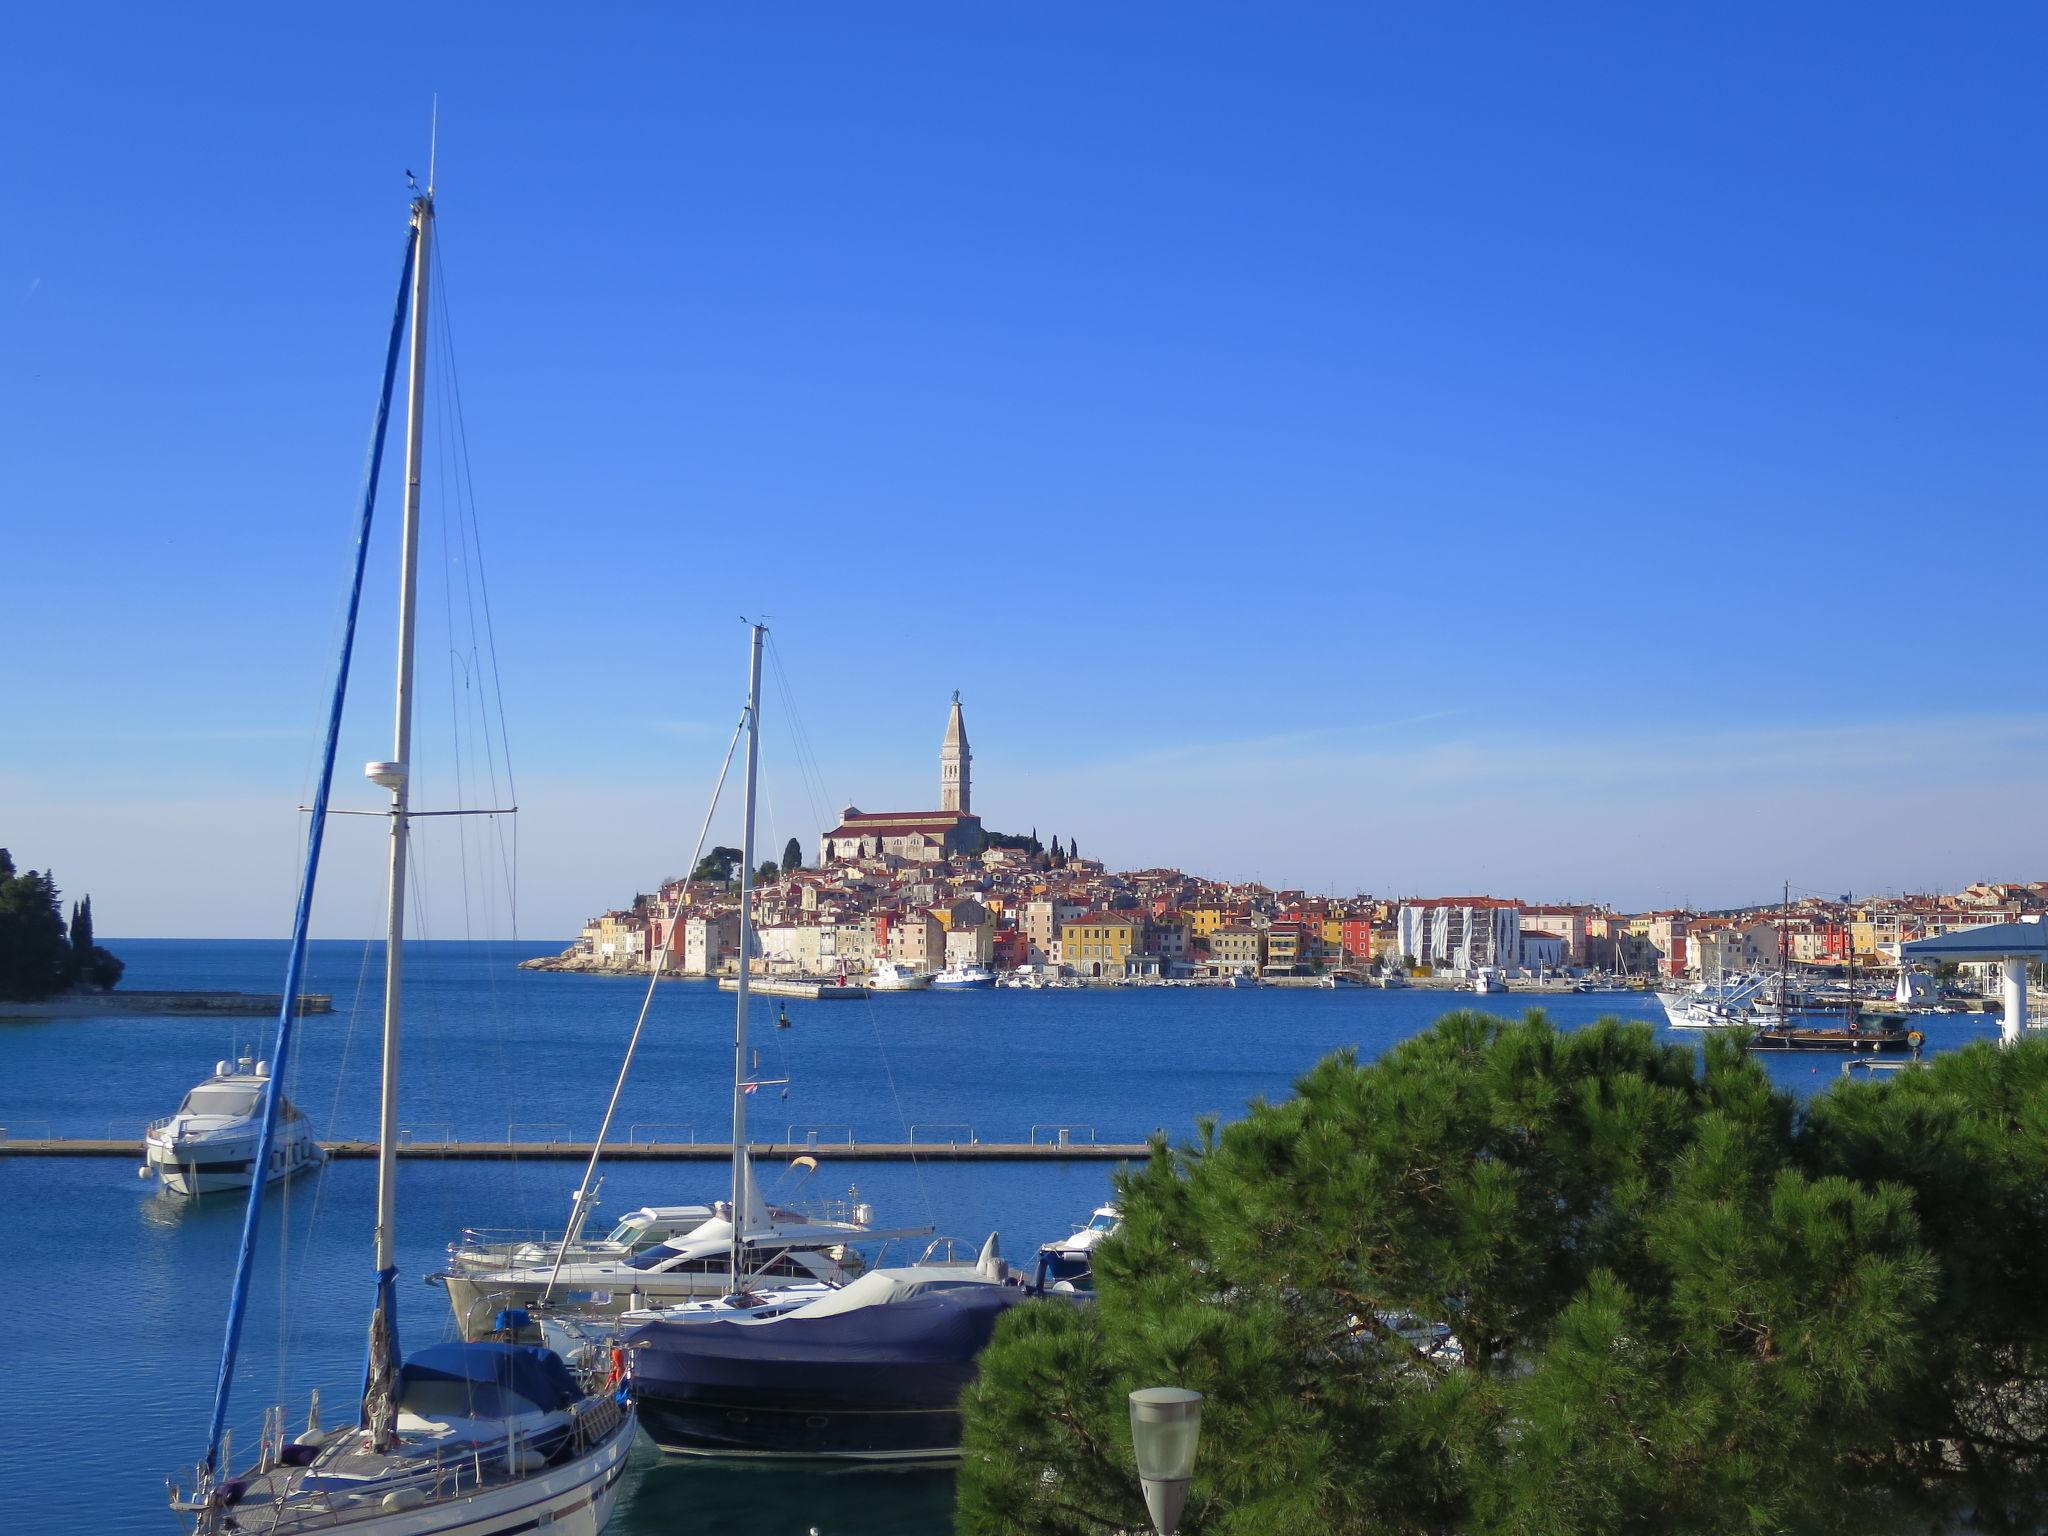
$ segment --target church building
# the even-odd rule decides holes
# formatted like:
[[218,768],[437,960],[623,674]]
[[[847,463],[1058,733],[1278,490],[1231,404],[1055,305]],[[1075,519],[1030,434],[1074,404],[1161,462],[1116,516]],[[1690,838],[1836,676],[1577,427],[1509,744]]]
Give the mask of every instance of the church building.
[[871,813],[847,806],[837,826],[823,836],[821,864],[889,855],[913,862],[940,862],[950,857],[978,855],[986,844],[981,819],[971,813],[971,758],[959,695],[955,690],[941,751],[940,806],[938,810]]

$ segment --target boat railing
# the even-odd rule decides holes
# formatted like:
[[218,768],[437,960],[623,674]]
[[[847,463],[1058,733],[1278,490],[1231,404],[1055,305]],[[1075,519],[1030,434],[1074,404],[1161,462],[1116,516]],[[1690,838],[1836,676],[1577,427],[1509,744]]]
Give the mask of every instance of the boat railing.
[[419,1127],[401,1126],[398,1131],[399,1145],[431,1144],[452,1145],[455,1141],[451,1123],[441,1122]]
[[[979,1144],[975,1126],[967,1123],[947,1123],[925,1124],[912,1124],[908,1130],[908,1141],[914,1145],[919,1144],[921,1132],[925,1133],[926,1144],[936,1144],[940,1142],[953,1146]],[[966,1132],[963,1139],[959,1132]],[[953,1133],[942,1136],[937,1133]]]
[[642,1140],[642,1132],[683,1132],[683,1136],[667,1135],[649,1135],[646,1139],[649,1143],[658,1142],[674,1144],[696,1145],[695,1125],[669,1122],[641,1122],[632,1124],[629,1128],[629,1144],[639,1144]]
[[[509,1145],[524,1141],[549,1146],[574,1140],[572,1129],[568,1124],[556,1122],[508,1122],[505,1140]],[[544,1135],[522,1137],[520,1132],[540,1132]]]
[[[851,1125],[803,1126],[802,1144],[809,1148],[816,1148],[822,1145],[841,1145],[852,1147],[855,1143]],[[792,1122],[786,1129],[784,1146],[793,1146],[799,1143],[798,1127]]]
[[861,1219],[862,1202],[840,1198],[786,1202],[769,1198],[766,1202],[772,1209],[818,1224],[834,1224],[850,1226],[864,1226],[869,1224]]
[[10,1119],[6,1124],[0,1124],[0,1140],[52,1140],[50,1124],[45,1120],[32,1120]]
[[1082,1125],[1051,1123],[1033,1124],[1031,1131],[1031,1145],[1041,1145],[1041,1131],[1054,1133],[1050,1144],[1064,1147],[1082,1139],[1080,1133],[1085,1133],[1085,1143],[1094,1144],[1096,1140],[1096,1127],[1091,1124]]

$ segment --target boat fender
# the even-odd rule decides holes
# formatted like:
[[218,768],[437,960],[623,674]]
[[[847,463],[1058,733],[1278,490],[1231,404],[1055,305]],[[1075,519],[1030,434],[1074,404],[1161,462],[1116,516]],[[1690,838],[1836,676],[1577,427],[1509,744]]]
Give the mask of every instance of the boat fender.
[[624,1350],[616,1345],[610,1349],[610,1367],[608,1385],[615,1389],[624,1377]]
[[417,1508],[425,1502],[425,1494],[420,1488],[408,1488],[396,1489],[385,1495],[381,1501],[381,1509],[387,1513],[395,1513]]

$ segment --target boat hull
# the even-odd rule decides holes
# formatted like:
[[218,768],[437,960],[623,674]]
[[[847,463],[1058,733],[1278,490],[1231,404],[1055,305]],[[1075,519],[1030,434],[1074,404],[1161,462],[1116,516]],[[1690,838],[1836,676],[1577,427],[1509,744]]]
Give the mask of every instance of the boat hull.
[[[637,1288],[625,1283],[614,1289],[571,1283],[556,1286],[548,1299],[549,1305],[582,1317],[614,1317],[634,1307],[659,1307],[697,1299],[721,1297],[731,1291],[730,1273],[724,1270],[644,1277]],[[498,1313],[504,1308],[537,1308],[548,1289],[546,1281],[507,1281],[491,1277],[468,1276],[450,1272],[437,1278],[446,1290],[458,1333],[470,1343],[489,1336],[495,1330]]]
[[[146,1143],[145,1163],[165,1193],[184,1198],[249,1188],[254,1181],[255,1137],[253,1133],[243,1142],[186,1145],[152,1139]],[[309,1137],[301,1137],[273,1150],[267,1183],[315,1168],[324,1160],[324,1151]]]
[[1751,1051],[1810,1052],[1904,1053],[1919,1049],[1921,1042],[1913,1039],[1909,1033],[1877,1034],[1839,1030],[1800,1029],[1760,1029],[1749,1038],[1748,1047]]
[[958,1458],[961,1432],[959,1396],[977,1375],[976,1360],[1001,1314],[1024,1297],[1020,1289],[989,1285],[945,1303],[812,1319],[789,1317],[762,1325],[717,1321],[655,1323],[628,1335],[632,1391],[648,1436],[666,1453],[699,1457],[884,1462],[942,1462]]
[[234,1505],[235,1529],[261,1530],[268,1536],[298,1536],[302,1532],[341,1532],[348,1536],[509,1536],[541,1528],[553,1536],[600,1536],[618,1500],[635,1436],[635,1414],[628,1407],[617,1429],[582,1454],[517,1480],[498,1483],[459,1497],[425,1501],[409,1508],[385,1510],[372,1503],[356,1518],[319,1503],[302,1504],[273,1519],[276,1508],[257,1495]]

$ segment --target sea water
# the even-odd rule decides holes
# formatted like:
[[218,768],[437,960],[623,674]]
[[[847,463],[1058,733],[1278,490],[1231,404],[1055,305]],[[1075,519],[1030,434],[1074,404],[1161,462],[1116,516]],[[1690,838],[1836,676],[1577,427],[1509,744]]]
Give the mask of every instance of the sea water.
[[[1185,1137],[1200,1114],[1236,1115],[1253,1097],[1280,1098],[1319,1057],[1346,1046],[1368,1059],[1461,1005],[1514,1013],[1536,1003],[1567,1028],[1604,1015],[1662,1020],[1654,999],[1640,994],[1489,998],[1427,990],[1136,988],[1114,990],[930,992],[831,1002],[756,1000],[750,1134],[757,1140],[819,1141],[811,1197],[859,1195],[886,1225],[928,1225],[975,1246],[993,1229],[1015,1263],[1081,1222],[1110,1192],[1110,1164],[864,1163],[832,1151],[833,1142],[1078,1140],[1139,1141],[1155,1130]],[[0,1158],[0,1269],[8,1311],[0,1427],[13,1451],[0,1475],[0,1530],[174,1532],[162,1481],[201,1455],[241,1217],[241,1197],[172,1201],[137,1176],[140,1132],[225,1056],[268,1053],[272,1020],[119,1016],[0,1022],[0,1125],[20,1136],[135,1137],[136,1160]],[[595,1131],[646,982],[516,970],[516,961],[559,946],[436,942],[407,946],[402,1122],[413,1140],[587,1140]],[[328,1426],[349,1419],[360,1384],[371,1295],[374,1164],[346,1160],[269,1197],[230,1421],[249,1447],[266,1405],[283,1402],[295,1427],[318,1386]],[[663,1462],[643,1443],[612,1531],[703,1536],[937,1536],[951,1526],[951,1477],[927,1472],[760,1471]],[[581,1172],[579,1164],[525,1157],[511,1162],[401,1162],[400,1336],[408,1349],[448,1336],[446,1297],[423,1283],[462,1226],[559,1227]],[[705,982],[662,982],[613,1132],[618,1139],[725,1141],[729,1128],[732,998]],[[374,1138],[382,969],[376,945],[315,943],[305,990],[333,994],[336,1013],[305,1018],[285,1089],[324,1138]],[[110,941],[128,963],[127,986],[276,991],[284,969],[282,942]],[[718,1199],[725,1170],[709,1162],[609,1165],[596,1227],[637,1205]],[[1835,1059],[1765,1058],[1773,1077],[1803,1094],[1833,1080]],[[1994,1019],[1930,1020],[1931,1049],[1996,1035]],[[770,1195],[792,1194],[791,1173],[761,1170]]]

